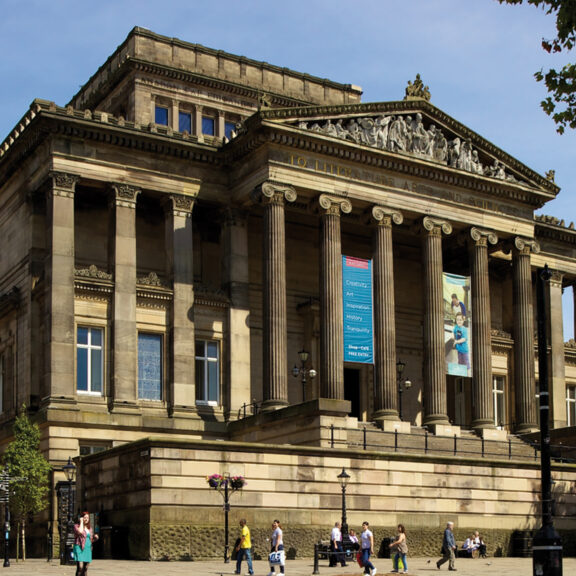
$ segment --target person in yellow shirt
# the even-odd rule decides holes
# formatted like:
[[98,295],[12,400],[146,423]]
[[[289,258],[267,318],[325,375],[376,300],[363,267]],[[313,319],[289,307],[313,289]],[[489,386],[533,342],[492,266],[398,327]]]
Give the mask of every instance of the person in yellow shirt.
[[241,563],[244,557],[245,558],[248,566],[248,571],[249,575],[254,575],[251,553],[251,540],[250,531],[246,523],[246,519],[242,518],[239,522],[241,529],[240,541],[236,548],[237,555],[236,568],[235,574],[241,574]]

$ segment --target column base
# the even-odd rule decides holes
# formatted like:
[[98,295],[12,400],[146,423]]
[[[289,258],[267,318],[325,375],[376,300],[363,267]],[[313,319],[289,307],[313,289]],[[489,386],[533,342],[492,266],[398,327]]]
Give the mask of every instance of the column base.
[[289,402],[278,400],[267,400],[262,403],[261,407],[261,411],[265,413],[268,412],[273,412],[277,410],[280,410],[289,406]]
[[538,432],[539,431],[539,427],[535,424],[521,424],[516,427],[515,432],[518,434],[525,434],[529,433]]
[[372,420],[375,424],[381,428],[383,427],[385,421],[396,422],[400,420],[399,415],[397,410],[387,409],[382,409],[384,410],[379,410],[372,415]]
[[476,434],[480,437],[487,440],[504,441],[507,439],[508,435],[505,430],[501,430],[494,428],[484,428],[475,430]]
[[437,436],[444,436],[453,437],[455,436],[460,437],[461,433],[461,429],[460,426],[455,426],[448,424],[427,424],[426,427],[430,432]]
[[379,424],[384,432],[394,432],[396,431],[400,433],[409,434],[411,431],[411,422],[401,421],[397,419],[396,421],[388,420],[384,420]]

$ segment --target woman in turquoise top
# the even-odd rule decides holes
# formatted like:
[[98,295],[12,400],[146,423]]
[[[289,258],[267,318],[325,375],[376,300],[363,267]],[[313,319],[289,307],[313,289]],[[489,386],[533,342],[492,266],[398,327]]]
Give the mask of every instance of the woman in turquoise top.
[[74,526],[75,541],[73,549],[74,559],[77,565],[76,572],[76,576],[86,576],[89,564],[92,560],[92,543],[98,539],[98,535],[94,534],[90,522],[90,517],[88,512],[83,512],[79,520],[79,523]]

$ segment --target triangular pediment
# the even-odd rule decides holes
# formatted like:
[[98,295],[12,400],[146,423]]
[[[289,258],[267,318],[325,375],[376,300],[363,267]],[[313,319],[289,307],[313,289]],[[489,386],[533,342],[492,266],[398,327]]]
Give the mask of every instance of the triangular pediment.
[[550,200],[560,191],[552,180],[543,177],[425,100],[416,99],[391,102],[336,106],[318,106],[276,110],[278,109],[260,110],[259,115],[261,121],[278,123],[297,130],[309,136],[333,139],[350,146],[357,146],[417,160],[480,177],[526,187],[543,192]]

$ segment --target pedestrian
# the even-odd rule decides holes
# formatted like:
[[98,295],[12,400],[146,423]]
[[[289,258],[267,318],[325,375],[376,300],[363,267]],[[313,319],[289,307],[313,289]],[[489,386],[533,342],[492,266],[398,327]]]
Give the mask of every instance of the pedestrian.
[[[272,524],[273,530],[271,541],[271,552],[281,552],[282,560],[280,564],[280,574],[285,574],[285,567],[284,563],[285,559],[284,554],[283,531],[279,520],[274,520]],[[269,576],[273,576],[275,573],[275,569],[273,564],[270,564],[270,571]]]
[[369,524],[366,520],[362,525],[361,541],[362,561],[364,568],[364,574],[368,574],[371,576],[375,576],[377,570],[370,560],[370,556],[373,554],[374,544],[373,534],[369,528]]
[[456,571],[455,564],[455,557],[456,545],[453,533],[454,522],[448,522],[444,533],[442,545],[442,551],[443,557],[436,564],[439,570],[441,565],[448,561],[449,563],[449,571]]
[[335,567],[339,561],[342,567],[346,566],[345,558],[343,550],[342,534],[341,529],[341,523],[337,521],[331,531],[330,550],[330,554],[329,567]]
[[399,571],[399,560],[401,560],[403,567],[403,573],[407,574],[408,573],[406,556],[408,551],[405,527],[400,523],[397,528],[398,528],[398,535],[396,539],[388,546],[391,548],[396,548],[396,552],[394,558],[394,568],[391,572],[398,573]]
[[88,566],[92,561],[92,543],[98,540],[98,535],[94,533],[91,525],[89,512],[84,511],[79,518],[79,523],[74,525],[74,537],[73,556],[76,563],[76,576],[86,576],[88,570]]
[[245,558],[248,566],[248,571],[249,575],[254,575],[251,553],[251,538],[250,531],[247,525],[246,519],[242,518],[239,522],[241,529],[240,541],[236,549],[237,554],[236,569],[235,574],[241,574],[241,563],[243,558]]

